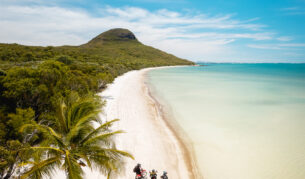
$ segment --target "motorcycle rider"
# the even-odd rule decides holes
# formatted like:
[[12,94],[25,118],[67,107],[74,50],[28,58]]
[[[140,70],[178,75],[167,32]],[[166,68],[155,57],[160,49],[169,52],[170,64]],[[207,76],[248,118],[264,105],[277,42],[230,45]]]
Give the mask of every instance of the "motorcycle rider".
[[168,172],[164,171],[162,177],[161,175],[161,179],[168,179],[167,173]]
[[150,175],[151,179],[157,179],[157,171],[153,169],[150,173]]
[[141,175],[141,169],[142,171],[141,165],[142,164],[138,163],[133,170],[134,173],[136,173],[136,176]]

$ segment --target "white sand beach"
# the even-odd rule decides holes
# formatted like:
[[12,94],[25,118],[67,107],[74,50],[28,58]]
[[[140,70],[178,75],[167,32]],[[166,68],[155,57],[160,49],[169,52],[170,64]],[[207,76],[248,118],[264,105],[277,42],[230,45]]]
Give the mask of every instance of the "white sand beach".
[[126,170],[119,178],[125,179],[128,178],[134,178],[135,174],[132,172],[133,168],[137,163],[141,163],[144,169],[149,170],[155,169],[159,172],[159,176],[165,169],[168,173],[170,178],[174,178],[177,179],[182,178],[184,179],[189,178],[191,172],[188,171],[187,162],[178,141],[171,130],[166,125],[163,120],[153,99],[149,96],[148,89],[144,82],[145,74],[149,69],[144,69],[142,70],[129,72],[119,77],[104,91],[100,94],[107,102],[104,112],[105,117],[109,120],[117,118],[120,120],[116,128],[124,130],[127,133],[120,135],[117,139],[117,147],[133,154],[136,160],[127,159]]
[[[104,120],[120,119],[120,121],[112,128],[125,131],[126,133],[120,134],[116,139],[117,148],[120,150],[128,151],[134,156],[135,160],[129,159],[126,160],[126,169],[116,178],[123,179],[131,179],[135,177],[133,170],[134,166],[138,163],[141,163],[143,168],[147,170],[147,172],[153,169],[157,170],[159,176],[165,171],[167,171],[169,178],[179,179],[198,178],[194,172],[196,169],[191,172],[190,167],[194,164],[189,157],[190,156],[175,134],[164,120],[158,109],[158,106],[154,99],[150,97],[148,89],[145,83],[145,75],[148,70],[151,70],[151,68],[128,72],[123,75],[116,78],[114,82],[108,86],[106,90],[99,94],[106,102],[101,118]],[[85,178],[89,179],[102,178],[106,178],[97,171],[92,171],[87,168],[85,170]],[[55,178],[65,178],[63,172],[57,173]]]

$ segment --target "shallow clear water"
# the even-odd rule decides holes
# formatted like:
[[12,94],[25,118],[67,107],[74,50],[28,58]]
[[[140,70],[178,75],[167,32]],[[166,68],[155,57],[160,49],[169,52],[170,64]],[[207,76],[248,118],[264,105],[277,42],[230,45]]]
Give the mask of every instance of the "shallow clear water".
[[195,151],[199,167],[205,179],[305,179],[305,64],[208,64],[207,66],[191,67],[182,67],[153,70],[148,73],[148,80],[154,89],[153,93],[170,108],[176,120],[188,135],[194,144]]

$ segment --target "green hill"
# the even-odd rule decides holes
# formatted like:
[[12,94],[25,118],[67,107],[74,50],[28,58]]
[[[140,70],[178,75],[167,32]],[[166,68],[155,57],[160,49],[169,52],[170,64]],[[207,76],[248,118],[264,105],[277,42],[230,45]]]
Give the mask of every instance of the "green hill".
[[118,29],[120,28],[107,31],[94,38],[87,43],[79,46],[66,46],[54,47],[50,46],[46,47],[32,46],[26,46],[15,44],[0,44],[0,60],[1,64],[0,67],[2,70],[6,70],[15,65],[22,66],[34,65],[43,61],[53,59],[57,60],[62,57],[69,58],[69,61],[75,63],[85,63],[86,65],[99,67],[105,71],[111,72],[115,76],[116,76],[130,70],[148,67],[171,65],[192,65],[192,62],[179,58],[149,46],[144,45],[138,41],[133,33],[126,29]]

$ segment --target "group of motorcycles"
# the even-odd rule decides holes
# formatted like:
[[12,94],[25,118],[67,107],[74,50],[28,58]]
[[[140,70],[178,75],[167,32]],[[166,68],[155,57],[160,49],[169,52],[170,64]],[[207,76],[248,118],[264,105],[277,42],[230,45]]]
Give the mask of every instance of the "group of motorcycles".
[[[147,179],[147,171],[144,169],[142,169],[140,164],[139,164],[135,167],[134,171],[136,174],[136,175],[135,179]],[[157,171],[155,170],[151,170],[153,171],[149,171],[149,173],[150,179],[157,179]],[[167,173],[168,172],[164,171],[162,177],[161,175],[161,179],[168,179]]]

